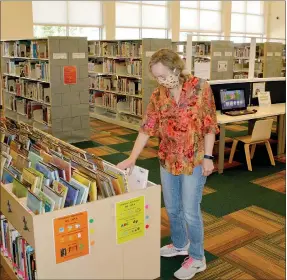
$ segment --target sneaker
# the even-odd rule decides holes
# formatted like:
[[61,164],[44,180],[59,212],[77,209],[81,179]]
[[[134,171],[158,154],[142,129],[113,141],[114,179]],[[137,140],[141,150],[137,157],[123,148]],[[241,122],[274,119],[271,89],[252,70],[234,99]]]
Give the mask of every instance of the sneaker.
[[191,257],[187,257],[184,261],[181,268],[173,274],[178,279],[190,279],[194,277],[196,273],[204,271],[206,268],[206,261],[205,257],[202,261],[198,260],[195,260]]
[[163,257],[172,257],[182,255],[188,255],[189,242],[184,248],[180,249],[178,249],[171,244],[165,246],[160,249],[160,255]]

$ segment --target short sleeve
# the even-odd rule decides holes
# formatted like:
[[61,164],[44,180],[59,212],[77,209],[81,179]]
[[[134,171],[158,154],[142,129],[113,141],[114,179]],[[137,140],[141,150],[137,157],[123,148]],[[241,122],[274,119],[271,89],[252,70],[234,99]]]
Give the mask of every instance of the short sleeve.
[[156,103],[155,92],[151,95],[151,97],[146,109],[145,114],[143,117],[143,120],[141,125],[139,131],[140,132],[144,133],[150,136],[156,136],[158,135],[159,121],[159,112],[156,107]]
[[213,134],[218,134],[219,132],[218,124],[217,123],[216,110],[214,98],[212,90],[208,82],[204,82],[202,92],[202,100],[201,104],[203,111],[202,117],[203,125],[203,130],[204,134],[215,133]]

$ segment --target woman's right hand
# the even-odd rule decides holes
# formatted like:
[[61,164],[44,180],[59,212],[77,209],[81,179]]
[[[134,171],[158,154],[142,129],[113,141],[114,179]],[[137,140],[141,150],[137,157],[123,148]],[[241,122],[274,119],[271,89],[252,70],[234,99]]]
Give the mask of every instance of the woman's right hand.
[[136,160],[134,160],[134,159],[130,157],[128,158],[127,159],[123,161],[118,164],[117,165],[118,168],[122,170],[130,169],[129,170],[129,174],[131,174],[133,169],[135,165]]

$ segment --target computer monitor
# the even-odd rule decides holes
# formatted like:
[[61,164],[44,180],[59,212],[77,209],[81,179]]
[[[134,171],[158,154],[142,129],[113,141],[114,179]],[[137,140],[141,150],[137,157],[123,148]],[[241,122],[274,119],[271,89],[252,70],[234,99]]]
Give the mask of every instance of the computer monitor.
[[245,94],[245,93],[244,89],[223,89],[221,90],[220,90],[221,110],[224,111],[241,110],[246,109]]

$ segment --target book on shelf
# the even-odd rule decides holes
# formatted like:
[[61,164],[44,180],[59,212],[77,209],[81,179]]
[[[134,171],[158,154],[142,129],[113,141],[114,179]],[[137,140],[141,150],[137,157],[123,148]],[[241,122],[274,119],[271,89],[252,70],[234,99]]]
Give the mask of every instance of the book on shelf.
[[[14,151],[12,158],[8,163],[6,154],[1,154],[1,160],[5,168],[1,169],[1,180],[2,184],[10,183],[12,186],[12,192],[16,197],[21,198],[26,197],[26,207],[32,211],[36,216],[47,212],[56,211],[65,207],[69,207],[94,201],[129,192],[129,176],[127,172],[119,169],[114,165],[95,156],[83,157],[86,152],[77,150],[72,146],[63,142],[59,145],[58,139],[26,124],[6,120],[6,128],[0,126],[4,147],[10,147],[5,149],[5,153],[9,155]],[[143,187],[141,178],[141,188]],[[131,182],[135,182],[134,178]]]
[[1,214],[0,219],[0,243],[1,253],[3,257],[7,259],[11,266],[15,275],[17,275],[19,279],[24,279],[33,280],[37,279],[36,265],[35,256],[35,251],[20,234],[7,219],[4,215]]

